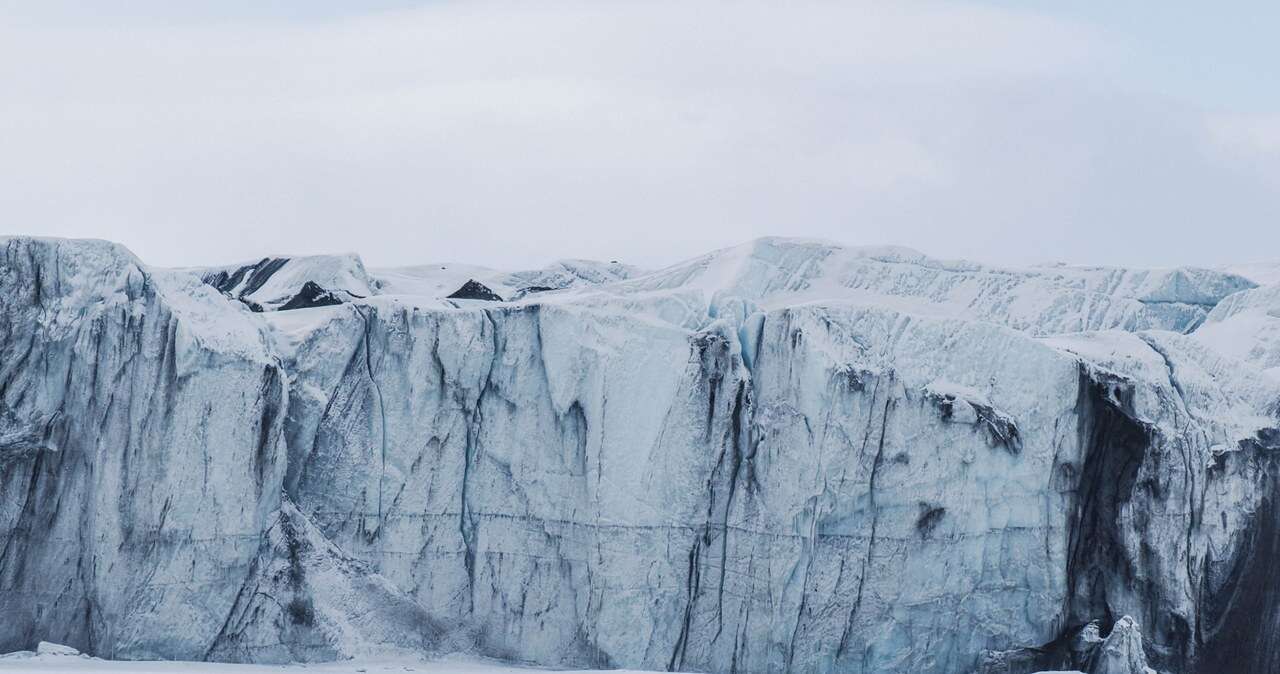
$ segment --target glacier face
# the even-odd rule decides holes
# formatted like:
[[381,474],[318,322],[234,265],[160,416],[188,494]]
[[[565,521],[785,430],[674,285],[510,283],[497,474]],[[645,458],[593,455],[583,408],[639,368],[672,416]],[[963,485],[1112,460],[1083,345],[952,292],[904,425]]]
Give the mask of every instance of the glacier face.
[[72,643],[105,656],[178,657],[202,655],[214,638],[251,563],[269,514],[278,508],[285,461],[282,437],[287,403],[286,374],[268,351],[260,329],[211,289],[189,276],[146,270],[124,249],[104,243],[11,239],[3,242],[0,299],[4,319],[0,332],[0,538],[0,640],[8,647],[43,639]]
[[[1029,672],[1045,669],[1188,672],[1280,671],[1270,637],[1280,625],[1268,562],[1280,553],[1277,522],[1280,380],[1269,366],[1269,288],[1229,273],[1192,269],[1150,271],[1081,267],[992,268],[891,248],[859,249],[792,239],[764,239],[649,273],[617,263],[564,262],[542,270],[506,273],[453,264],[368,271],[356,256],[273,258],[237,267],[171,271],[148,268],[111,243],[5,239],[3,357],[0,381],[0,611],[0,652],[52,640],[105,656],[288,662],[363,656],[373,647],[419,652],[466,651],[538,664],[708,671]],[[513,302],[448,298],[469,281]]]

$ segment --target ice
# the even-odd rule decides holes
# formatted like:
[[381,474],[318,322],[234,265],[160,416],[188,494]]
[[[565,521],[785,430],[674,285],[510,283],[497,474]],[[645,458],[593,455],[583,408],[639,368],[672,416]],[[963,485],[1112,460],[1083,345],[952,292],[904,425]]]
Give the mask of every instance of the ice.
[[469,281],[477,281],[505,299],[514,300],[540,293],[609,283],[641,275],[642,271],[635,267],[617,262],[602,262],[569,259],[562,260],[540,269],[509,272],[469,264],[443,263],[373,270],[379,294],[407,296],[420,305],[429,306],[455,292]]
[[1101,645],[1089,674],[1155,674],[1154,670],[1148,667],[1143,645],[1143,639],[1136,621],[1131,616],[1124,616],[1114,625],[1110,634]]
[[1205,321],[1194,333],[1196,338],[1223,354],[1249,363],[1274,376],[1280,376],[1280,283],[1237,293],[1225,298],[1208,316]]
[[1268,262],[1258,262],[1229,265],[1219,268],[1220,271],[1237,275],[1248,279],[1261,286],[1280,284],[1280,261],[1272,261]]
[[[5,238],[0,286],[0,649],[33,649],[41,637],[102,657],[351,666],[487,667],[462,661],[420,664],[446,652],[555,667],[707,671],[921,672],[1092,670],[1095,652],[1132,671],[1141,655],[1160,671],[1269,671],[1280,598],[1268,589],[1280,510],[1280,380],[1272,377],[1274,289],[1225,272],[1059,266],[1008,268],[934,259],[912,250],[771,237],[649,272],[611,262],[568,261],[523,273],[450,264],[368,271],[355,255],[279,258],[197,272],[151,268],[109,242]],[[282,310],[309,282],[339,295],[341,304]],[[506,301],[447,300],[468,279],[487,285]],[[77,666],[127,666],[72,657]],[[44,666],[39,656],[2,660]]]
[[1039,335],[1111,328],[1135,329],[1160,328],[1184,331],[1198,324],[1219,299],[1255,284],[1239,276],[1202,269],[1138,270],[1069,266],[999,269],[962,261],[937,260],[906,248],[851,248],[819,241],[767,238],[705,255],[657,272],[606,286],[611,291],[631,293],[661,289],[696,291],[710,301],[716,295],[746,299],[768,309],[810,302],[849,302],[874,305],[912,313],[992,321]]

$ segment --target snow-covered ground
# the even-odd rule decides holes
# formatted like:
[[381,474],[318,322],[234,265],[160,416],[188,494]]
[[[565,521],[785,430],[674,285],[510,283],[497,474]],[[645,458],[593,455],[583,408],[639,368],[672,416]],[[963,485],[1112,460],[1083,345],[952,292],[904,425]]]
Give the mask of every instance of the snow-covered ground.
[[[324,674],[344,674],[351,673],[374,674],[412,672],[428,674],[526,674],[536,671],[543,674],[562,670],[531,669],[495,662],[452,656],[430,661],[412,659],[360,660],[312,664],[267,665],[172,661],[111,661],[80,655],[52,652],[37,653],[28,651],[0,655],[0,672],[7,674],[154,674],[179,672],[194,674],[300,674],[312,672]],[[576,674],[590,674],[601,670],[574,670]],[[612,674],[626,674],[629,670],[610,670]],[[45,651],[58,651],[65,647],[44,648]]]

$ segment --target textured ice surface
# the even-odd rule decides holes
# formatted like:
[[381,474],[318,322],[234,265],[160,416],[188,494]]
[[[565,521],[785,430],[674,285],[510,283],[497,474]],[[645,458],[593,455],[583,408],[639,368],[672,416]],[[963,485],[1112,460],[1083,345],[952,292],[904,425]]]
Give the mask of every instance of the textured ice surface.
[[[0,279],[0,616],[0,650],[31,648],[44,638],[104,657],[280,662],[459,652],[552,666],[759,672],[930,672],[1139,671],[1139,657],[1160,672],[1280,671],[1274,640],[1280,617],[1269,560],[1279,557],[1280,381],[1265,372],[1270,289],[1233,274],[1195,269],[1152,271],[1065,266],[1006,269],[935,259],[899,248],[846,248],[822,242],[767,238],[648,273],[616,263],[565,263],[532,273],[447,265],[366,272],[355,256],[283,258],[201,272],[153,270],[106,242],[6,239]],[[310,283],[340,303],[284,310]],[[449,300],[470,279],[510,301]]]
[[1280,261],[1273,261],[1269,262],[1259,262],[1230,265],[1218,269],[1224,272],[1238,275],[1248,279],[1261,286],[1280,284]]
[[1265,371],[1273,376],[1280,377],[1280,283],[1238,293],[1227,298],[1214,308],[1195,334],[1200,339],[1222,353],[1244,361]]
[[248,313],[189,275],[147,270],[121,247],[100,242],[11,239],[0,241],[0,530],[0,650],[33,646],[40,639],[65,643],[103,656],[190,657],[207,650],[234,601],[233,588],[243,584],[270,513],[278,508],[285,455],[280,439],[287,402],[286,378]]
[[1256,285],[1245,278],[1212,270],[1185,268],[1156,271],[1064,266],[1017,269],[992,268],[964,261],[938,260],[905,248],[849,248],[823,242],[789,239],[761,239],[734,248],[722,250],[615,286],[624,292],[679,289],[697,291],[709,299],[746,300],[770,309],[806,302],[856,302],[918,313],[994,322],[1038,334],[1114,328],[1133,329],[1160,328],[1183,331],[1197,324],[1219,300],[1231,293]]

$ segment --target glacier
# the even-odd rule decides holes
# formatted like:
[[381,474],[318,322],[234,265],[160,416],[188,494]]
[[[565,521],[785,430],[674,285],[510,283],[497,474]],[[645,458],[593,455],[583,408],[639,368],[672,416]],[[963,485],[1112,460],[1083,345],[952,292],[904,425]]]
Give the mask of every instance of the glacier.
[[0,653],[55,641],[103,658],[269,663],[324,662],[386,654],[463,653],[540,666],[722,672],[1280,672],[1280,601],[1271,568],[1280,551],[1280,290],[1267,268],[1144,270],[1064,265],[1006,268],[932,258],[908,249],[769,237],[651,271],[620,263],[568,260],[537,270],[503,271],[451,263],[368,269],[356,254],[286,257],[194,269],[157,269],[108,241],[0,238]]

